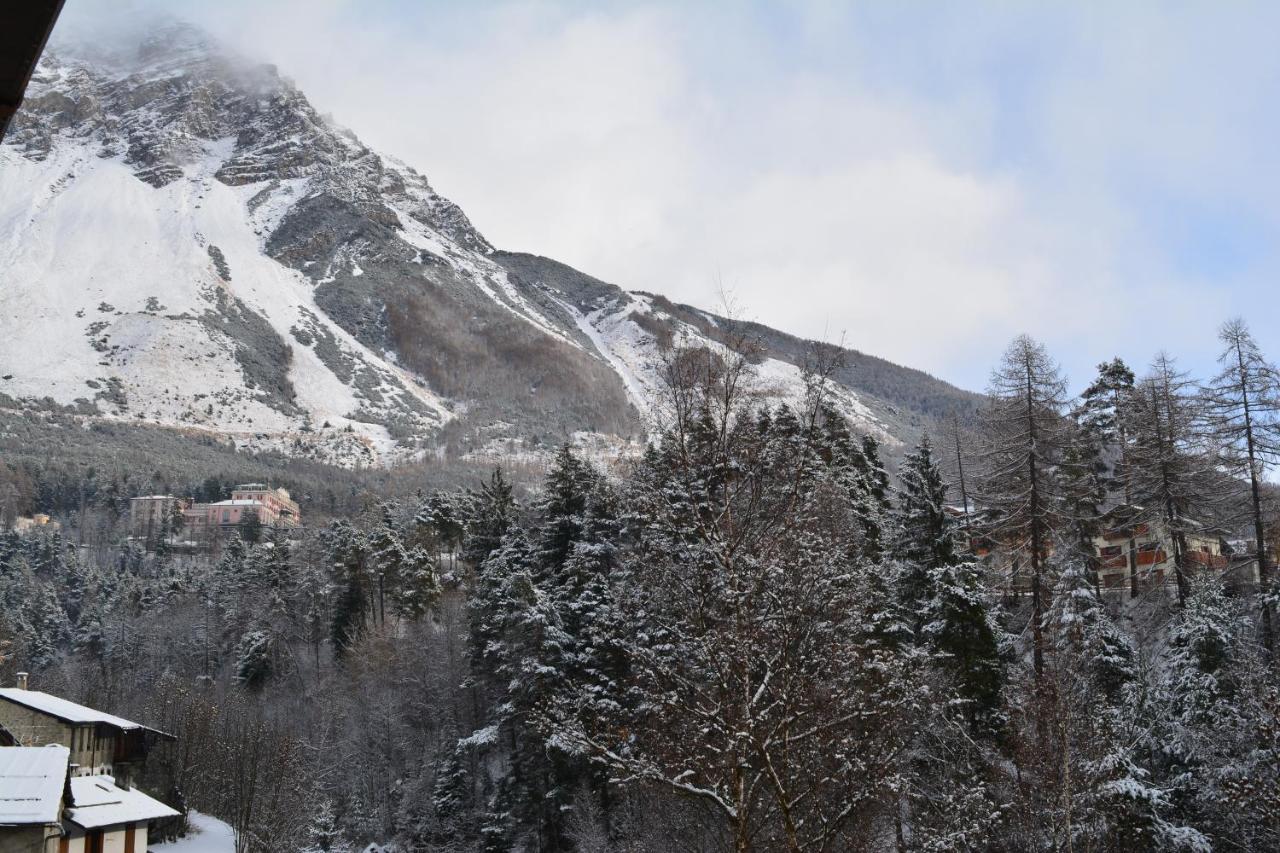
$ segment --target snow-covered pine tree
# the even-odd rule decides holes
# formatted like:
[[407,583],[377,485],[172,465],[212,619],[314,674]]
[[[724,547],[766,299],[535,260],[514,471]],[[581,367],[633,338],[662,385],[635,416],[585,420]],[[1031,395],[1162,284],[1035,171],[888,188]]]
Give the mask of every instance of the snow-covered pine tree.
[[772,433],[776,444],[778,435],[801,437],[791,439],[792,449],[786,458],[789,464],[802,466],[802,470],[812,466],[815,452],[834,472],[850,496],[855,517],[861,533],[860,551],[865,558],[873,561],[881,559],[888,544],[891,508],[889,479],[879,455],[878,444],[872,436],[866,434],[859,440],[855,439],[845,418],[824,398],[820,398],[818,411],[805,415],[804,423],[804,436],[799,433],[802,423],[785,405],[774,414]]
[[466,532],[465,524],[467,508],[460,496],[440,491],[435,491],[421,503],[414,523],[429,529],[436,542],[448,553],[451,570],[454,556],[464,540]]
[[[1107,499],[1113,499],[1113,493],[1118,495],[1127,513],[1132,513],[1133,491],[1129,460],[1132,449],[1132,437],[1130,426],[1136,401],[1135,373],[1118,357],[1099,365],[1094,381],[1082,392],[1077,421],[1079,430],[1083,432],[1089,445],[1100,449],[1107,468],[1102,484]],[[1139,593],[1137,546],[1131,528],[1126,550],[1130,595],[1134,599]]]
[[930,598],[923,605],[922,636],[935,656],[935,665],[947,673],[949,685],[959,700],[959,706],[973,736],[990,738],[1002,727],[1001,696],[1005,678],[1003,652],[1003,633],[992,613],[979,570],[971,561],[956,561],[929,569]]
[[548,472],[537,509],[541,522],[540,537],[540,561],[544,570],[552,570],[565,562],[575,543],[581,539],[588,503],[599,479],[594,469],[575,454],[567,441],[559,449]]
[[1096,586],[1098,582],[1097,571],[1099,565],[1093,541],[1101,531],[1103,515],[1108,499],[1109,469],[1104,457],[1105,450],[1098,435],[1085,425],[1086,414],[1081,406],[1072,411],[1065,444],[1061,455],[1060,474],[1062,493],[1062,527],[1058,534],[1058,548],[1066,548],[1083,561]]
[[267,630],[256,628],[243,633],[235,649],[236,663],[235,679],[243,686],[251,690],[260,690],[271,677],[273,673],[273,645],[271,633]]
[[[602,762],[613,772],[701,804],[700,813],[717,817],[732,849],[854,849],[871,841],[890,818],[897,800],[887,794],[906,785],[901,756],[924,700],[923,656],[881,634],[882,613],[897,606],[883,578],[883,566],[869,559],[858,490],[880,503],[883,484],[873,472],[854,489],[853,465],[832,462],[818,394],[800,410],[777,408],[766,418],[751,411],[748,358],[734,351],[674,355],[667,427],[645,455],[626,495],[628,533],[635,538],[621,554],[619,639],[625,651],[634,697],[612,715],[596,704],[563,719],[555,740]],[[849,440],[861,457],[871,451]]]
[[946,487],[933,455],[930,439],[925,435],[915,449],[906,455],[900,468],[896,508],[892,515],[894,526],[893,555],[904,564],[899,582],[902,602],[910,612],[920,613],[922,605],[932,598],[933,592],[929,583],[929,571],[957,562],[953,522],[946,510]]
[[20,611],[17,634],[22,642],[22,658],[24,665],[38,671],[48,668],[58,661],[64,649],[69,645],[72,634],[69,621],[53,586],[32,578],[28,588],[27,599]]
[[321,796],[316,801],[309,819],[307,830],[308,845],[302,853],[350,853],[353,847],[344,839],[336,818],[333,800],[328,797]]
[[365,536],[346,520],[334,521],[323,533],[324,547],[331,563],[335,592],[330,633],[335,655],[341,657],[363,632],[369,615],[369,595],[372,582],[368,566],[370,548]]
[[324,641],[329,635],[333,617],[333,600],[334,585],[329,572],[322,565],[304,560],[296,574],[294,583],[296,615],[300,637],[310,649],[315,671],[319,673],[321,665],[321,648]]
[[419,619],[434,608],[439,600],[441,589],[436,556],[419,545],[404,552],[398,577],[398,586],[395,592],[395,610],[398,615],[407,619]]
[[1223,772],[1233,776],[1231,765],[1248,752],[1236,748],[1254,735],[1254,728],[1245,716],[1248,703],[1243,689],[1248,655],[1240,620],[1225,597],[1221,578],[1205,574],[1191,583],[1187,600],[1169,633],[1163,658],[1158,663],[1151,699],[1153,722],[1147,741],[1157,777],[1169,790],[1177,811],[1187,820],[1200,827],[1220,822],[1221,792],[1218,783]]
[[1068,543],[1054,554],[1059,576],[1045,628],[1049,641],[1048,689],[1040,694],[1041,712],[1052,736],[1038,741],[1029,770],[1042,780],[1030,798],[1042,826],[1049,830],[1046,842],[1056,846],[1077,845],[1093,849],[1136,850],[1205,849],[1203,835],[1177,822],[1172,802],[1141,762],[1145,726],[1139,702],[1142,692],[1135,645],[1112,621],[1097,592],[1087,561]]
[[496,549],[501,545],[503,538],[514,521],[518,509],[510,483],[505,479],[500,468],[494,470],[489,480],[481,484],[481,488],[470,500],[469,515],[465,522],[466,532],[462,547],[463,557],[473,566],[478,566]]
[[368,565],[376,593],[376,607],[373,614],[379,624],[385,624],[388,598],[394,599],[397,595],[409,560],[408,553],[398,528],[397,519],[398,508],[393,502],[384,502],[379,508],[379,521],[367,535],[369,554]]

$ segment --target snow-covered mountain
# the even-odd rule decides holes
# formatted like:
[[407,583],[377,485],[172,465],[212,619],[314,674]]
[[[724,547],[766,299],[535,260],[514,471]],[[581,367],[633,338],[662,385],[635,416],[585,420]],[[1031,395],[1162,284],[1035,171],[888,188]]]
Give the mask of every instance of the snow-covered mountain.
[[[55,44],[44,57],[0,153],[0,405],[71,407],[90,417],[136,420],[227,435],[245,447],[270,447],[343,464],[369,464],[446,451],[481,458],[540,452],[572,434],[607,450],[642,437],[664,352],[675,341],[718,348],[732,322],[646,293],[627,292],[544,258],[495,250],[455,204],[435,193],[426,178],[318,114],[299,90],[272,67],[245,61],[186,25],[167,25],[132,47],[113,51]],[[892,446],[911,436],[947,406],[966,405],[967,395],[924,375],[854,353],[837,401],[848,414]],[[771,396],[799,395],[803,341],[756,326],[769,349],[757,370]]]

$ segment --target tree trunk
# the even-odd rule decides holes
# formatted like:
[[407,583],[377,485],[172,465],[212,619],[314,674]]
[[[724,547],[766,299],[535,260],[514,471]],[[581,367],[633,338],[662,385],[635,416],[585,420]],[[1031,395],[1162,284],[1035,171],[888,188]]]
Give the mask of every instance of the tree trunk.
[[1041,585],[1043,541],[1042,497],[1039,488],[1039,474],[1036,460],[1037,436],[1031,373],[1028,364],[1027,375],[1026,398],[1030,451],[1028,456],[1030,496],[1029,503],[1031,527],[1031,544],[1033,615],[1033,663],[1037,687],[1041,683],[1044,666],[1044,652],[1042,630],[1043,606]]
[[1272,617],[1269,599],[1269,569],[1266,562],[1265,533],[1261,505],[1255,442],[1246,368],[1241,348],[1238,343],[1236,348],[1240,373],[1241,400],[1243,409],[1247,455],[1250,476],[1252,507],[1259,581],[1259,591],[1262,604],[1263,642],[1269,655],[1273,653],[1273,640]]

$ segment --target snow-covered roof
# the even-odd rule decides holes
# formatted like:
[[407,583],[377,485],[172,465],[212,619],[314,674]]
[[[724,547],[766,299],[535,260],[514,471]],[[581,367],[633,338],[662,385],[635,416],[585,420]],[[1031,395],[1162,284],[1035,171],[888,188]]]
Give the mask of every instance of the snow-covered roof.
[[214,507],[229,506],[263,506],[262,502],[254,499],[232,499],[217,502],[209,505]]
[[179,812],[136,789],[123,789],[117,786],[112,776],[93,776],[75,777],[71,779],[72,806],[68,809],[68,816],[71,821],[86,829],[90,829],[176,816]]
[[61,800],[68,773],[69,749],[59,744],[40,747],[0,747],[0,825],[51,824],[60,822]]
[[102,723],[125,731],[150,728],[141,724],[87,707],[40,691],[17,688],[0,688],[0,698],[4,699],[71,723]]

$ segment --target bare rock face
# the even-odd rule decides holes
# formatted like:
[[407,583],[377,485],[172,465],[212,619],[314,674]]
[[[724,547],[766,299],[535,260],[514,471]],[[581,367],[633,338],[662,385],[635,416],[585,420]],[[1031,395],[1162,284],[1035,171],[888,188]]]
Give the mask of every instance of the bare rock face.
[[[730,321],[646,294],[629,293],[545,258],[496,251],[454,203],[436,193],[422,174],[369,148],[323,116],[273,67],[237,57],[191,26],[169,24],[124,50],[54,44],[43,61],[0,153],[0,220],[13,230],[0,244],[0,362],[14,367],[0,383],[0,399],[45,400],[99,415],[217,431],[252,447],[271,447],[344,464],[373,464],[438,452],[501,459],[505,453],[538,454],[573,435],[621,451],[644,439],[664,351],[680,341],[716,347]],[[858,373],[847,374],[839,394],[841,407],[892,446],[935,417],[918,401],[965,395],[933,379],[853,353],[881,377],[876,395],[859,388]],[[760,327],[770,347],[759,368],[766,395],[782,398],[799,394],[803,341]],[[896,400],[884,372],[900,371],[913,390]]]

